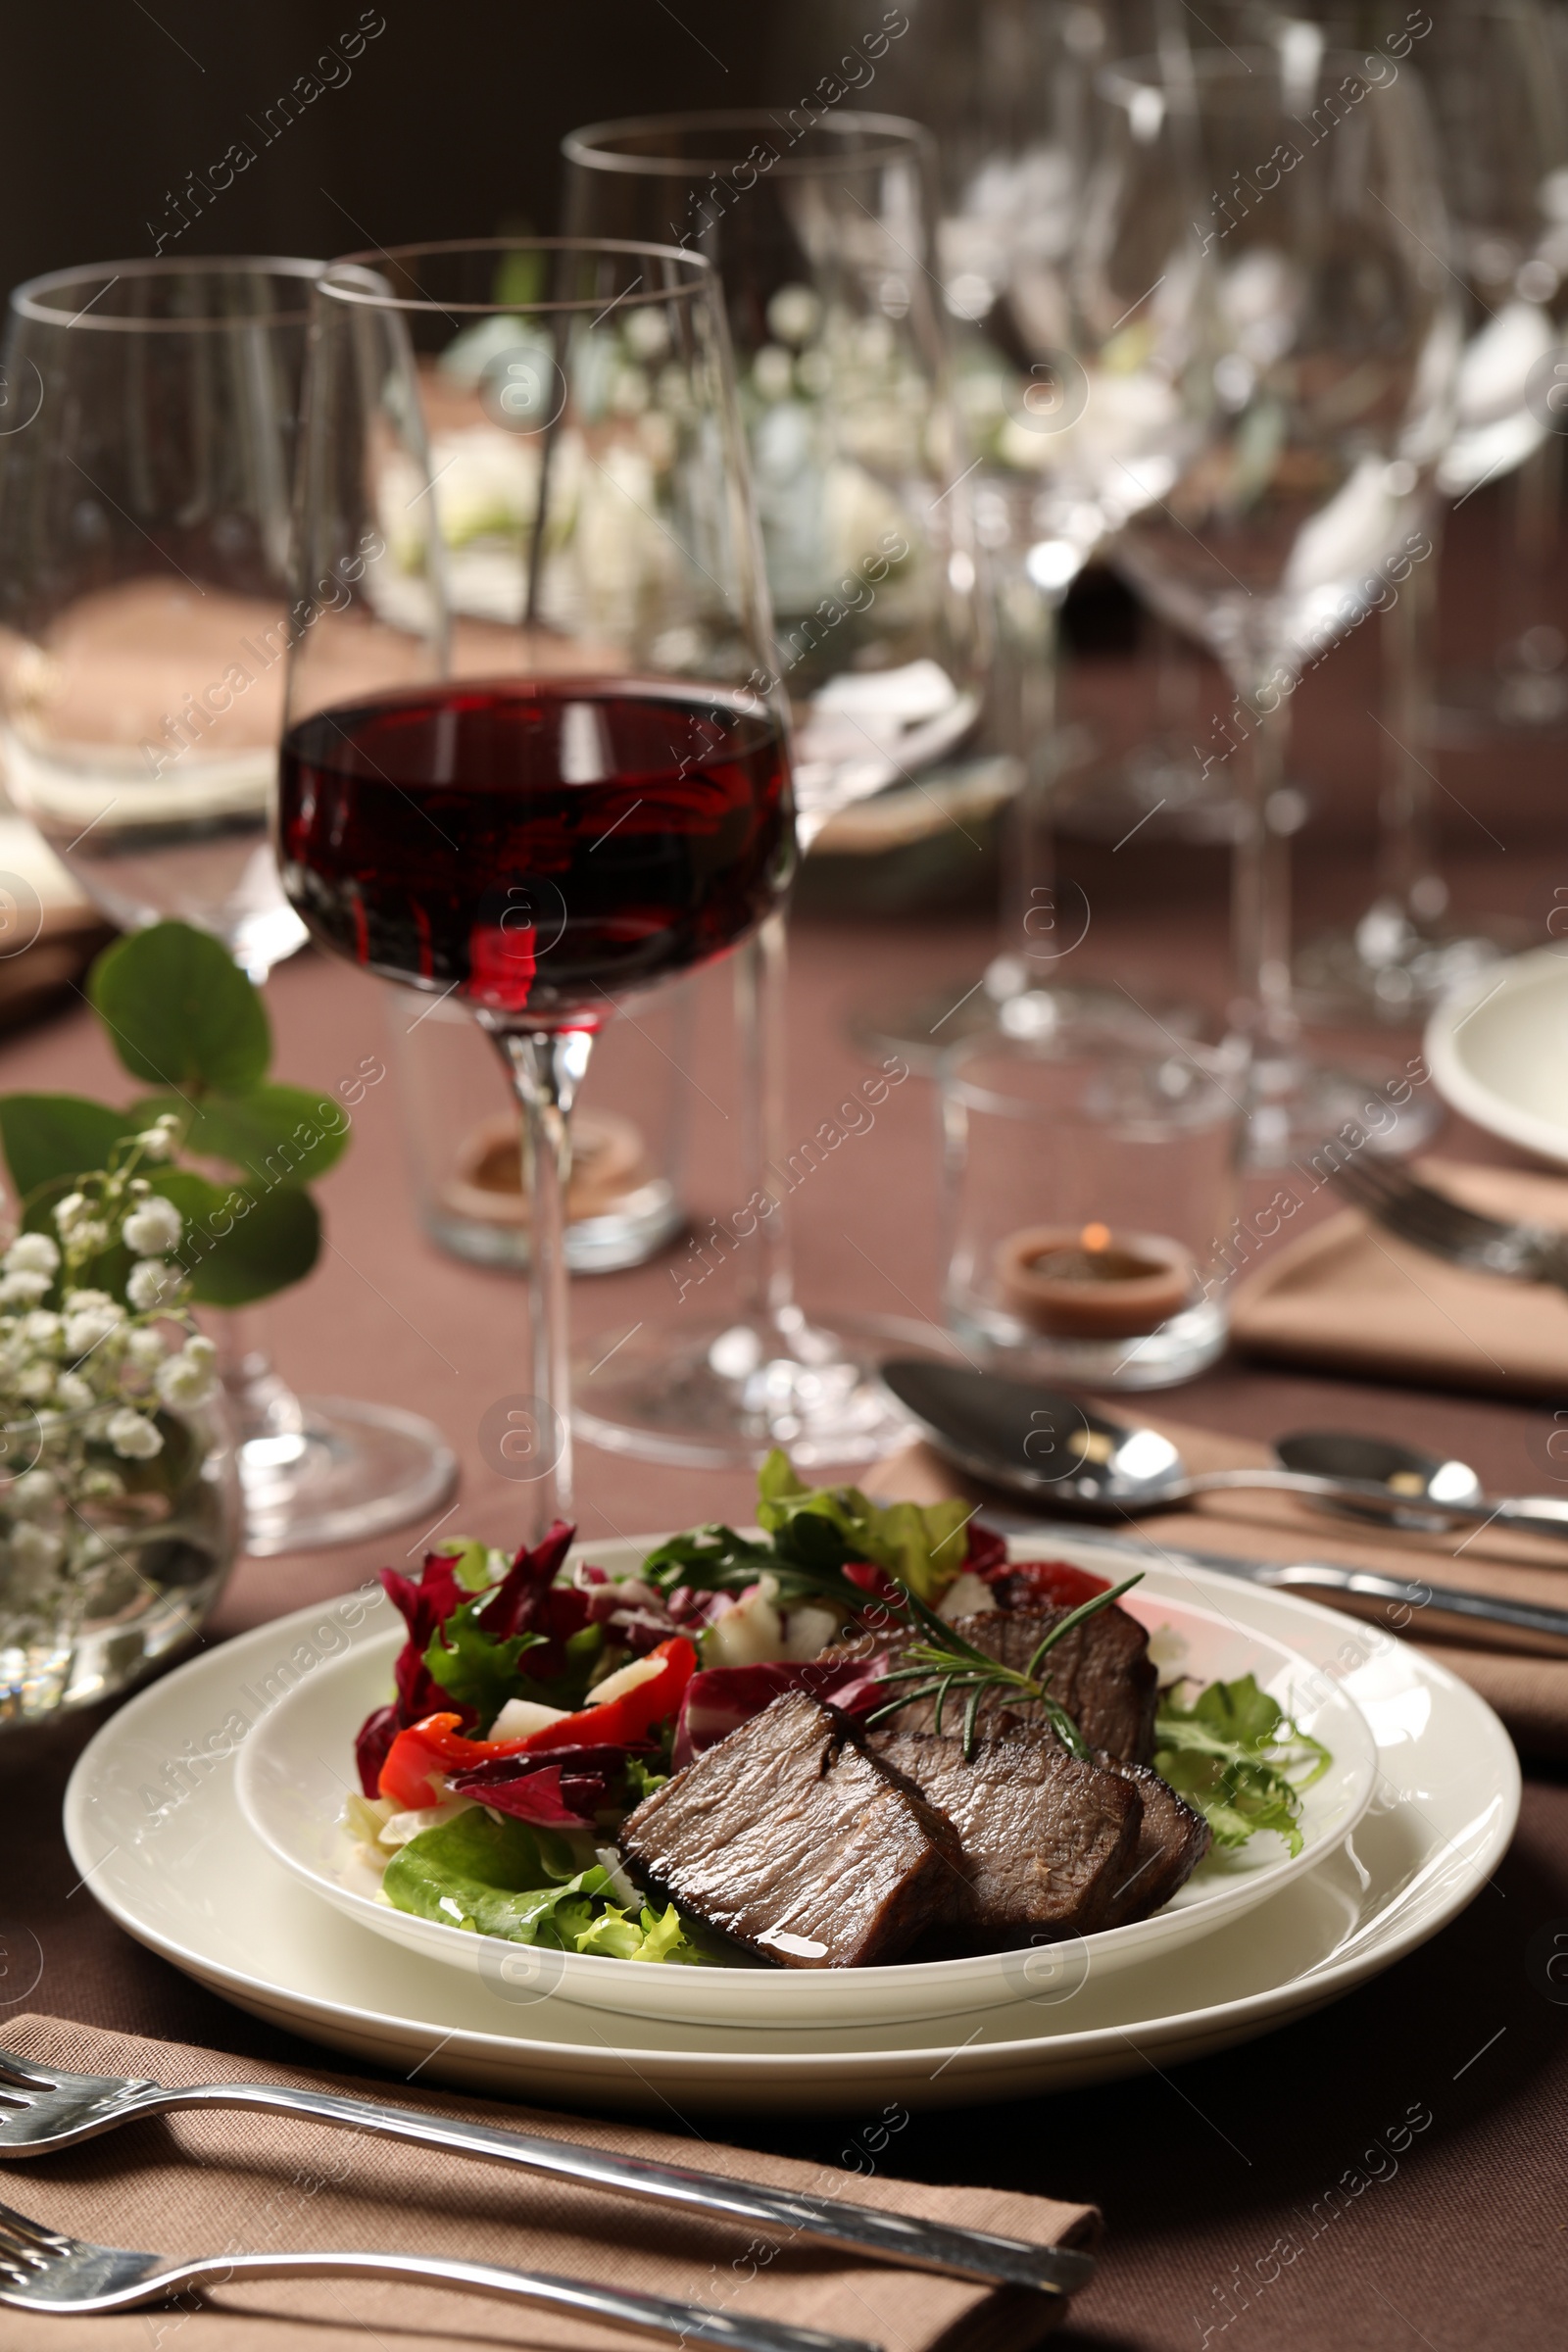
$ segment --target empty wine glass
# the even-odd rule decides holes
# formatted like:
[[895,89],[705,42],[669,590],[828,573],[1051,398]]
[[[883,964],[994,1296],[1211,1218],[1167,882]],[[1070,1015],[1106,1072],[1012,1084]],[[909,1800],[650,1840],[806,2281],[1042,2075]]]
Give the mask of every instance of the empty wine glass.
[[[1433,142],[1414,77],[1392,63],[1327,52],[1311,27],[1271,50],[1198,53],[1174,75],[1157,65],[1109,69],[1101,85],[1110,126],[1086,205],[1086,232],[1075,263],[1079,302],[1109,314],[1152,269],[1186,318],[1189,356],[1178,379],[1184,437],[1166,482],[1121,528],[1116,559],[1158,611],[1210,645],[1235,685],[1237,701],[1217,739],[1217,757],[1236,755],[1245,787],[1245,820],[1236,851],[1237,1032],[1250,1044],[1252,1097],[1249,1143],[1255,1165],[1278,1165],[1366,1113],[1368,1080],[1315,1068],[1302,1054],[1291,982],[1288,839],[1295,819],[1281,786],[1290,699],[1306,668],[1364,615],[1396,600],[1432,548],[1426,529],[1434,471],[1446,441],[1459,334]],[[1410,1104],[1388,1129],[1384,1148],[1408,1149],[1421,1125]]]
[[[243,258],[123,262],[60,270],[12,293],[3,368],[21,421],[0,437],[0,738],[10,792],[96,903],[123,928],[176,916],[214,933],[257,983],[308,936],[282,892],[267,831],[289,641],[345,589],[327,572],[290,601],[290,500],[313,260]],[[248,1550],[270,1554],[368,1537],[441,1506],[456,1478],[455,1456],[422,1418],[352,1399],[296,1397],[228,1314],[219,1319],[224,1383],[238,1418]]]
[[1438,672],[1435,657],[1437,599],[1434,562],[1385,624],[1386,721],[1380,745],[1387,781],[1381,800],[1377,893],[1354,924],[1306,943],[1297,967],[1304,1001],[1326,1017],[1410,1020],[1499,955],[1528,944],[1528,926],[1502,916],[1452,918],[1435,834],[1433,771],[1441,744],[1464,745],[1503,731],[1560,737],[1568,714],[1568,645],[1559,626],[1561,422],[1552,402],[1568,297],[1568,90],[1549,14],[1531,0],[1446,0],[1411,51],[1440,131],[1466,341],[1458,371],[1451,435],[1438,466],[1438,487],[1454,512],[1495,482],[1504,555],[1488,616],[1495,645],[1481,670]]
[[[1073,261],[1085,232],[1085,202],[1104,119],[1094,98],[1095,78],[1118,37],[1111,13],[1070,0],[924,0],[884,71],[937,135],[941,162],[937,268],[954,349],[955,393],[975,466],[973,501],[995,612],[997,647],[990,720],[1015,760],[1021,782],[1008,811],[997,951],[987,966],[862,1014],[856,1027],[927,1067],[968,1031],[1054,1018],[1069,955],[1085,932],[1082,898],[1055,885],[1052,836],[1071,731],[1060,724],[1056,704],[1058,616],[1075,580],[1168,471],[1168,449],[1182,422],[1174,379],[1183,363],[1180,284],[1165,285],[1157,264],[1125,290],[1121,311],[1088,311],[1074,300]],[[1068,990],[1074,1004],[1112,1021],[1137,1017],[1122,996],[1091,985]]]
[[[930,141],[911,122],[839,108],[830,113],[741,111],[597,124],[567,137],[567,221],[578,232],[665,238],[704,251],[721,270],[776,623],[769,662],[791,705],[801,838],[808,844],[835,811],[889,786],[916,787],[964,745],[979,716],[984,657],[967,502],[950,410],[938,284],[930,264]],[[580,1425],[602,1445],[655,1458],[710,1463],[756,1460],[781,1443],[803,1463],[868,1461],[906,1441],[911,1426],[878,1382],[884,1339],[801,1307],[795,1297],[786,1174],[801,1139],[788,1133],[784,1087],[783,919],[767,926],[737,968],[746,1168],[725,1233],[739,1230],[740,1312],[653,1318],[609,1352],[610,1336],[586,1348],[577,1404]]]
[[572,1502],[572,1455],[564,1200],[570,1168],[569,1116],[596,1033],[627,1000],[739,944],[774,910],[793,871],[794,840],[781,697],[769,678],[771,629],[722,308],[703,257],[648,242],[569,238],[409,247],[334,263],[320,279],[306,406],[296,576],[351,576],[349,597],[292,647],[277,817],[280,865],[288,895],[321,944],[367,969],[466,1004],[495,1043],[524,1116],[523,1175],[530,1199],[531,1389],[496,1401],[486,1428],[491,1454],[530,1487],[535,1533]]

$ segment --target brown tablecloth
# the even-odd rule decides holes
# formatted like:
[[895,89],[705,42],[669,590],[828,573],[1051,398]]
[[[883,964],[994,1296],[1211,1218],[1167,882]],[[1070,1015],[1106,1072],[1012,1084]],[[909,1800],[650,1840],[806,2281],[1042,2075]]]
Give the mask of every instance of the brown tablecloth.
[[[1493,1886],[1444,1935],[1347,1999],[1255,2044],[1197,2064],[1046,2101],[916,2117],[900,2140],[899,2170],[912,2178],[1021,2189],[1102,2206],[1108,2227],[1100,2276],[1056,2342],[1125,2352],[1252,2343],[1297,2352],[1382,2352],[1392,2346],[1543,2345],[1559,2339],[1564,2293],[1565,2017],[1544,1969],[1553,1933],[1568,1936],[1568,1787],[1542,1771],[1530,1780],[1520,1837]],[[515,1532],[514,1493],[480,1459],[476,1427],[490,1401],[527,1386],[519,1286],[441,1257],[418,1238],[408,1201],[390,1077],[367,1091],[347,1158],[323,1188],[331,1244],[313,1282],[257,1316],[284,1371],[303,1386],[414,1404],[443,1423],[464,1456],[464,1501],[449,1523],[500,1541]],[[122,1936],[76,1884],[58,1830],[60,1793],[85,1726],[0,1740],[0,1791],[7,1827],[1,1920],[0,2028],[23,2007],[296,2066],[321,2064],[321,2053],[238,2013]],[[936,1150],[930,1090],[911,1079],[811,1179],[800,1249],[807,1298],[907,1318],[936,1310]],[[1554,1475],[1552,1411],[1231,1365],[1179,1394],[1181,1418],[1257,1438],[1303,1425],[1377,1428],[1469,1459],[1494,1489],[1540,1487]],[[864,1071],[841,1029],[852,1007],[954,972],[956,1000],[991,943],[987,929],[798,929],[794,956],[794,1127],[808,1136]],[[360,975],[304,957],[270,982],[281,1077],[329,1085],[386,1052],[386,1001]],[[1158,897],[1096,923],[1101,974],[1157,993],[1213,968],[1221,935],[1212,899],[1170,897],[1161,856]],[[582,1524],[589,1534],[646,1531],[747,1510],[749,1478],[660,1469],[588,1453],[582,1464]],[[415,1528],[384,1544],[241,1566],[211,1631],[229,1632],[348,1586],[368,1569],[420,1547]],[[84,1015],[0,1042],[0,1087],[121,1085]],[[579,1326],[615,1334],[677,1304],[666,1264],[575,1286]],[[726,1216],[736,1204],[731,1123],[695,1097],[694,1206]],[[842,2162],[842,2124],[759,2117],[725,2135],[817,2162]],[[692,1067],[715,1102],[729,1100],[722,975],[708,980]],[[1445,1138],[1450,1156],[1488,1156],[1484,1138]],[[1431,2126],[1395,2146],[1411,2107],[1431,2112]],[[666,2118],[701,2149],[703,2118]],[[0,2321],[0,2343],[46,2344]]]

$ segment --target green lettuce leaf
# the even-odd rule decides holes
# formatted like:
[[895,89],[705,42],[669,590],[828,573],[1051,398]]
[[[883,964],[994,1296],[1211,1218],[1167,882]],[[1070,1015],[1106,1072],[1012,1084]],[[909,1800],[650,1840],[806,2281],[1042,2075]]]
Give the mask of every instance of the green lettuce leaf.
[[637,1961],[655,1961],[687,1965],[707,1965],[706,1955],[691,1938],[675,1905],[671,1903],[661,1916],[647,1906],[641,1910],[640,1923],[611,1904],[578,1938],[576,1948],[581,1952]]
[[611,1885],[603,1866],[578,1869],[578,1857],[567,1838],[510,1818],[496,1819],[481,1806],[473,1806],[414,1838],[389,1861],[382,1882],[388,1900],[399,1909],[434,1921],[523,1943],[571,1951],[592,1923],[594,1902]]
[[[432,1679],[459,1704],[472,1705],[485,1732],[510,1698],[538,1695],[523,1687],[527,1679],[519,1670],[518,1660],[526,1650],[543,1645],[544,1636],[528,1632],[503,1640],[486,1633],[477,1614],[481,1602],[462,1603],[432,1635],[423,1658]],[[543,1703],[561,1703],[547,1698]]]
[[[961,1570],[967,1548],[966,1528],[973,1509],[960,1498],[925,1506],[909,1502],[875,1505],[857,1488],[810,1489],[798,1477],[783,1450],[774,1448],[759,1471],[759,1523],[773,1537],[780,1559],[811,1566],[865,1561],[882,1567],[933,1607]],[[839,1540],[833,1544],[817,1522],[825,1521]]]
[[1300,1795],[1327,1771],[1333,1759],[1324,1745],[1304,1734],[1250,1675],[1233,1682],[1217,1682],[1204,1688],[1191,1706],[1180,1705],[1173,1689],[1161,1694],[1155,1726],[1154,1771],[1207,1818],[1217,1847],[1238,1848],[1259,1831],[1273,1831],[1284,1839],[1293,1857],[1303,1849]]
[[477,1804],[419,1834],[393,1856],[382,1879],[388,1900],[398,1909],[441,1923],[538,1947],[686,1965],[722,1964],[722,1958],[671,1903],[662,1916],[644,1906],[639,1922],[608,1898],[612,1882],[602,1865],[580,1868],[572,1839],[511,1818],[497,1818]]

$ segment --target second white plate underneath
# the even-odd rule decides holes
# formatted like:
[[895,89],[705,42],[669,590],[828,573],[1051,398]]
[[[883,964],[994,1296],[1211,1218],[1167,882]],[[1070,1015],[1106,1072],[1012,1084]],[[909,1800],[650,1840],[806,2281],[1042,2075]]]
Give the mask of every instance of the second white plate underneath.
[[[66,1835],[83,1887],[137,1938],[243,2009],[388,2071],[544,2103],[646,2110],[851,2111],[896,2098],[920,2107],[1024,2097],[1174,2063],[1249,2039],[1334,1999],[1431,1936],[1487,1884],[1511,1837],[1518,1809],[1518,1764],[1506,1734],[1482,1699],[1437,1663],[1364,1626],[1315,1610],[1295,1643],[1362,1709],[1376,1744],[1374,1800],[1356,1830],[1319,1869],[1200,1943],[1102,1980],[1049,1986],[1013,2007],[923,2025],[762,2032],[626,2019],[496,1984],[481,1986],[359,1929],[290,1877],[248,1832],[236,1804],[230,1704],[239,1684],[253,1718],[288,1674],[313,1673],[344,1644],[330,1606],[255,1630],[152,1688],[110,1718],[78,1760],[66,1799]],[[1268,1624],[1277,1597],[1239,1582],[1227,1588],[1235,1622]],[[1072,1558],[1073,1537],[1053,1531],[1052,1552]]]

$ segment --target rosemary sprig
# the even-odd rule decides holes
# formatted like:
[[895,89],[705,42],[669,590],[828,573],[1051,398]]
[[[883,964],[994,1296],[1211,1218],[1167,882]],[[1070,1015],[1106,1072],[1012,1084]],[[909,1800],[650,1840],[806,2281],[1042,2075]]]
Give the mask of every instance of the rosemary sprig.
[[973,1759],[979,1702],[989,1689],[1001,1689],[1040,1707],[1052,1728],[1075,1758],[1089,1761],[1090,1751],[1069,1712],[1051,1694],[1040,1670],[1045,1659],[1066,1634],[1098,1612],[1113,1604],[1143,1578],[1141,1573],[1076,1606],[1048,1631],[1021,1673],[979,1649],[911,1593],[907,1600],[909,1611],[924,1633],[904,1651],[905,1663],[888,1670],[885,1682],[915,1685],[866,1717],[872,1725],[915,1702],[934,1699],[934,1730],[940,1736],[946,1702],[956,1688],[966,1692],[962,1738],[965,1761]]

